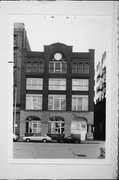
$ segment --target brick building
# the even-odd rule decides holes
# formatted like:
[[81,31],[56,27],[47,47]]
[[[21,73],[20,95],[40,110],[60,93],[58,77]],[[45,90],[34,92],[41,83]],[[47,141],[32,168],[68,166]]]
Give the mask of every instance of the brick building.
[[20,137],[31,134],[41,132],[49,135],[53,138],[60,136],[66,136],[71,134],[78,137],[79,137],[81,133],[81,139],[84,140],[88,137],[92,137],[92,127],[94,123],[94,50],[89,48],[89,52],[73,52],[72,46],[68,46],[64,44],[60,43],[55,43],[50,45],[44,46],[44,51],[40,52],[24,51],[24,55],[23,60],[21,64],[21,93],[20,98],[21,102],[20,119]]
[[20,117],[20,111],[21,101],[20,97],[21,89],[21,63],[23,58],[23,54],[26,50],[30,51],[30,46],[28,41],[27,34],[26,32],[24,23],[14,23],[14,101],[13,108],[14,106],[13,113],[14,115],[13,130],[15,134],[19,135]]

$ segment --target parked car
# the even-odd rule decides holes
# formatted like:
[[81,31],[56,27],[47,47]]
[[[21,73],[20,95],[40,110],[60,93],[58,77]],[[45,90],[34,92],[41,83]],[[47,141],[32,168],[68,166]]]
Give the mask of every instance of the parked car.
[[44,134],[34,134],[31,136],[27,136],[23,137],[23,140],[28,142],[32,141],[36,141],[47,142],[51,142],[52,138]]
[[59,141],[57,142],[66,143],[80,143],[82,141],[78,138],[77,138],[70,136],[65,137],[57,140]]
[[14,134],[13,135],[13,140],[14,142],[18,140],[18,136]]

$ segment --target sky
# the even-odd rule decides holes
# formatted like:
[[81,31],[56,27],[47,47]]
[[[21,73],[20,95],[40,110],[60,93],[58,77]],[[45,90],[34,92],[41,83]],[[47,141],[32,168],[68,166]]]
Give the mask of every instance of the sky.
[[106,51],[108,56],[108,52],[110,52],[111,32],[111,21],[109,17],[110,16],[67,16],[59,15],[61,16],[55,15],[56,16],[46,15],[21,15],[23,16],[18,16],[14,17],[14,22],[24,23],[30,45],[32,51],[43,51],[44,45],[48,45],[56,42],[60,42],[69,45],[73,46],[73,52],[88,52],[89,49],[95,49],[95,67],[97,64],[101,59],[102,54]]

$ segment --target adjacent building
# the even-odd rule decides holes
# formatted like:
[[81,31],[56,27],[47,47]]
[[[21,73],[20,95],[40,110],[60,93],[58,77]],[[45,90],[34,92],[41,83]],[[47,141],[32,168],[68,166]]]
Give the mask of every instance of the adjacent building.
[[89,48],[89,52],[73,52],[73,47],[65,44],[59,43],[54,43],[43,47],[45,48],[43,52],[35,52],[24,49],[22,56],[22,62],[20,59],[19,85],[17,88],[19,96],[17,101],[20,105],[20,124],[19,129],[20,137],[23,137],[25,135],[30,135],[34,133],[42,133],[47,134],[53,138],[70,135],[80,137],[81,134],[81,140],[85,140],[89,138],[93,138],[92,130],[94,125],[94,50]]
[[21,99],[21,68],[21,64],[23,57],[23,55],[24,51],[29,50],[30,52],[30,46],[28,41],[27,34],[25,29],[25,25],[22,23],[14,23],[14,32],[13,36],[14,40],[14,84],[13,82],[14,90],[14,98],[13,107],[14,107],[13,111],[14,119],[13,126],[13,130],[15,134],[19,135],[20,123],[20,115]]
[[105,140],[106,128],[106,51],[105,51],[102,56],[100,63],[99,61],[96,67],[96,72],[95,89],[95,99],[94,118],[95,134],[95,139],[101,140]]

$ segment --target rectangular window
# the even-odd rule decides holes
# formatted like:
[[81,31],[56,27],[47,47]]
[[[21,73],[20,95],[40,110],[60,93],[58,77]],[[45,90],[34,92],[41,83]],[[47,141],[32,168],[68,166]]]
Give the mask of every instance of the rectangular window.
[[64,95],[49,95],[48,102],[48,110],[66,110],[66,96]]
[[50,62],[49,65],[49,73],[66,73],[67,71],[67,66],[66,62]]
[[30,94],[26,94],[26,110],[42,110],[42,95]]
[[89,89],[89,80],[87,79],[72,79],[72,90],[75,91],[88,91]]
[[49,90],[66,90],[66,79],[62,78],[63,79],[57,78],[58,79],[54,78],[50,78],[49,81]]
[[88,111],[88,96],[87,95],[83,96],[85,95],[72,95],[72,110],[75,111]]
[[42,90],[43,88],[43,79],[41,78],[27,78],[26,81],[26,89],[29,90]]
[[26,132],[31,133],[41,133],[41,122],[33,121],[27,122],[28,124],[28,131]]

